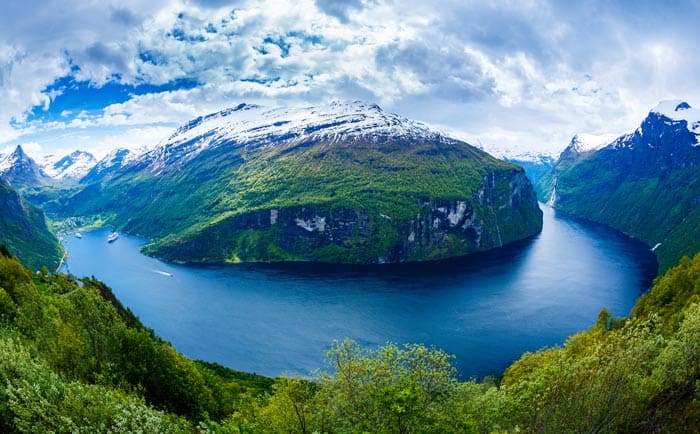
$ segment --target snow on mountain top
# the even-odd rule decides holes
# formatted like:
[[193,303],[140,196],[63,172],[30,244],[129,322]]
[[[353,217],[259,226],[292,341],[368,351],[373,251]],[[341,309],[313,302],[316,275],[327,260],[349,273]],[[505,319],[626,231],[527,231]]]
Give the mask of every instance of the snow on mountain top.
[[47,156],[44,161],[45,163],[43,169],[46,174],[50,177],[58,180],[65,179],[78,179],[85,175],[95,165],[96,161],[93,155],[87,152],[77,150],[57,160],[51,156]]
[[152,159],[152,168],[154,172],[160,171],[176,156],[179,164],[192,158],[205,149],[223,144],[253,148],[282,143],[291,143],[297,140],[317,140],[324,139],[334,142],[341,140],[366,136],[389,136],[393,138],[419,138],[447,140],[442,133],[424,124],[384,111],[377,105],[355,101],[350,103],[334,102],[324,105],[309,107],[267,107],[249,104],[242,104],[220,112],[197,118],[181,126],[170,138],[150,152],[148,157]]
[[0,172],[3,172],[13,167],[18,161],[22,160],[26,160],[30,158],[24,151],[20,145],[18,145],[13,152],[5,155],[0,158]]
[[569,147],[580,153],[595,151],[603,148],[615,141],[618,136],[614,134],[609,134],[597,135],[582,133],[578,133],[571,140]]
[[96,172],[99,173],[116,166],[123,167],[129,163],[138,159],[139,155],[137,153],[125,148],[118,148],[111,151],[94,166]]
[[124,148],[116,148],[111,151],[104,157],[99,162],[115,162],[119,161],[123,163],[130,162],[136,160],[139,154],[128,149]]
[[688,129],[695,134],[700,134],[700,110],[692,108],[687,102],[679,100],[667,100],[659,103],[650,113],[658,113],[674,121],[686,121]]
[[485,144],[478,143],[477,147],[495,157],[502,160],[538,163],[545,161],[556,159],[561,152],[563,148],[553,149],[549,148],[545,149],[543,148],[535,150],[524,147],[516,147],[491,143]]
[[290,139],[303,136],[323,137],[350,136],[369,134],[389,134],[393,136],[439,136],[439,132],[431,130],[427,125],[404,118],[395,114],[384,112],[378,105],[359,102],[346,103],[334,102],[330,104],[312,107],[289,108],[285,107],[272,108],[255,105],[245,104],[213,114],[193,120],[179,128],[167,142],[183,142],[216,130],[227,135],[229,139],[242,143],[265,141],[269,139]]

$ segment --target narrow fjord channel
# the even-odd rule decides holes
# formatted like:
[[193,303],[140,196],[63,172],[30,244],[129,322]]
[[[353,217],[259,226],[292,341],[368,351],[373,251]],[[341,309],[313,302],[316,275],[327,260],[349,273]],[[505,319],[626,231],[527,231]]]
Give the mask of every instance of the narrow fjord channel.
[[235,369],[273,376],[285,373],[308,374],[318,368],[325,368],[324,353],[334,339],[352,338],[368,348],[389,342],[432,344],[456,356],[456,363],[462,377],[498,374],[525,351],[563,343],[568,335],[590,327],[603,306],[617,316],[628,314],[638,296],[648,287],[656,273],[656,261],[648,247],[602,226],[570,219],[543,205],[544,225],[542,233],[532,240],[495,252],[443,262],[384,268],[333,267],[305,264],[196,267],[171,264],[141,254],[139,249],[145,240],[123,235],[113,243],[107,243],[108,228],[83,234],[82,240],[69,235],[62,242],[70,254],[63,269],[79,276],[94,276],[110,285],[117,297],[151,328],[188,357],[216,362]]

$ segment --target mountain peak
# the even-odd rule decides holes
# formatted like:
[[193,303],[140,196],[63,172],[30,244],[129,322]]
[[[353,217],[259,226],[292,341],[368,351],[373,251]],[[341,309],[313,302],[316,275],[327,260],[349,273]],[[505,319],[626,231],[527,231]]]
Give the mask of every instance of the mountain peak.
[[667,118],[674,122],[686,122],[688,130],[695,134],[700,134],[700,110],[692,108],[687,102],[679,100],[667,100],[659,103],[655,108],[650,111],[650,114],[657,114]]
[[14,155],[22,157],[27,156],[27,154],[26,154],[21,146],[22,145],[17,145],[17,146],[11,155]]
[[66,179],[72,179],[77,180],[84,176],[96,162],[94,156],[89,152],[78,150],[75,151],[57,160],[50,158],[46,160],[43,169],[46,174],[50,177],[57,180]]
[[578,153],[584,153],[598,150],[612,143],[617,136],[614,134],[606,134],[598,135],[583,133],[577,133],[572,139],[568,147],[570,149]]
[[36,185],[46,182],[46,175],[38,164],[28,155],[24,151],[20,144],[18,145],[13,152],[0,159],[0,175],[11,185],[16,188],[23,185]]
[[205,150],[224,145],[251,150],[269,146],[292,146],[297,143],[321,140],[333,143],[372,137],[374,141],[379,137],[395,140],[417,139],[446,140],[444,135],[422,123],[383,111],[378,105],[359,101],[333,101],[323,105],[300,107],[268,107],[245,103],[214,113],[196,118],[184,124],[167,140],[148,154],[154,162],[152,169],[157,173],[172,163],[182,164]]
[[94,164],[80,180],[80,183],[87,184],[92,182],[96,182],[114,173],[136,159],[137,154],[125,148],[115,148],[99,161]]
[[687,109],[691,109],[691,106],[686,102],[680,102],[676,107],[674,111],[684,110]]

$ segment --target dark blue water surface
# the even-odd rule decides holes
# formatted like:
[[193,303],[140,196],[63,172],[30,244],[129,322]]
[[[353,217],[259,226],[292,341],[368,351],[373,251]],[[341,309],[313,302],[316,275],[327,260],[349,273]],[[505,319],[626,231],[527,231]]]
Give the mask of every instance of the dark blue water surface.
[[627,315],[639,295],[649,286],[658,266],[648,247],[604,227],[571,219],[544,206],[544,229],[536,238],[494,253],[429,264],[376,268],[333,267],[305,264],[196,267],[171,264],[141,254],[138,249],[146,240],[122,235],[115,243],[107,243],[108,228],[83,234],[82,240],[69,235],[63,242],[69,253],[67,269],[76,276],[95,276],[110,285],[117,297],[147,325],[188,357],[216,362],[235,369],[275,376],[285,372],[307,374],[318,368],[326,368],[324,355],[333,340],[349,337],[370,348],[389,342],[433,344],[456,356],[457,367],[463,377],[497,374],[524,352],[562,343],[571,334],[590,327],[603,306],[618,316]]

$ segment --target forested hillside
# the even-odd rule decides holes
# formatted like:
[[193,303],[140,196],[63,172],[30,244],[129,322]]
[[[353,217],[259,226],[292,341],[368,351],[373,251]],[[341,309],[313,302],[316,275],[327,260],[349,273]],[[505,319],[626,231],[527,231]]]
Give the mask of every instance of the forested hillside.
[[[605,224],[643,241],[655,249],[662,272],[675,265],[683,255],[694,255],[700,248],[700,157],[698,142],[698,129],[700,115],[685,102],[668,100],[653,109],[637,130],[622,136],[601,148],[592,150],[578,149],[574,141],[561,155],[551,176],[555,188],[554,203],[556,208],[584,218]],[[534,183],[541,186],[549,180],[544,176]]]
[[700,255],[683,261],[657,280],[650,292],[639,300],[632,319],[613,318],[604,310],[591,330],[570,337],[564,346],[523,355],[501,378],[465,381],[458,378],[451,357],[438,349],[416,345],[398,346],[391,345],[367,351],[351,341],[335,342],[327,357],[332,369],[307,379],[285,377],[272,380],[185,358],[147,329],[115,299],[108,287],[92,279],[77,280],[66,275],[32,274],[3,250],[0,260],[0,429],[5,432],[198,432],[254,433],[371,432],[385,433],[482,432],[695,432],[700,423],[697,381],[700,376]]
[[61,255],[61,250],[57,239],[47,226],[44,215],[41,211],[25,201],[10,185],[0,178],[0,243],[4,243],[9,252],[20,257],[25,264],[36,271],[43,266],[49,267],[53,269],[58,265]]

